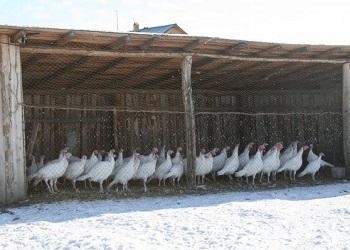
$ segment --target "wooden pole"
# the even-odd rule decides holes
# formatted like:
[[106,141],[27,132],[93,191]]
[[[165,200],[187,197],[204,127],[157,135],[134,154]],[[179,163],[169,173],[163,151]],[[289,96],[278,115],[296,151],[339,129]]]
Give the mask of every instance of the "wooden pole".
[[25,149],[23,117],[23,109],[21,103],[23,102],[22,83],[20,56],[20,49],[18,45],[13,44],[9,44],[9,36],[0,34],[0,118],[2,122],[0,125],[0,204],[9,204],[26,198],[25,161]]
[[37,136],[39,128],[39,124],[38,122],[34,122],[32,126],[31,135],[31,139],[30,139],[27,151],[27,159],[29,162],[32,158],[32,156],[36,140],[37,140]]
[[187,161],[186,184],[187,188],[191,189],[195,187],[195,171],[196,149],[196,143],[195,122],[194,107],[192,97],[191,71],[192,61],[192,56],[185,56],[182,62],[182,87],[183,99],[185,114],[185,126]]
[[117,111],[115,108],[113,111],[113,122],[114,138],[114,146],[117,151],[119,149],[118,132],[118,120]]
[[25,53],[41,54],[74,55],[86,56],[103,57],[126,57],[147,58],[180,58],[189,56],[193,56],[205,58],[223,59],[241,61],[268,62],[292,62],[315,63],[340,64],[346,63],[348,59],[328,59],[306,58],[270,58],[235,56],[215,54],[210,54],[195,52],[197,53],[189,52],[129,52],[107,51],[103,51],[80,49],[71,49],[38,47],[24,47],[20,50]]
[[345,63],[343,66],[343,146],[345,163],[346,171],[346,178],[350,179],[350,63]]

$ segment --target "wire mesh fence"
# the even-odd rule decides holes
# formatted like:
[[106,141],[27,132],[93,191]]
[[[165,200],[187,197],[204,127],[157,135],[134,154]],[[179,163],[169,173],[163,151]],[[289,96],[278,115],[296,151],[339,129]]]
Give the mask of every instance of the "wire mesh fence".
[[[71,181],[75,191],[89,190],[90,181],[99,191],[112,190],[118,186],[118,190],[139,189],[146,191],[149,186],[184,186],[187,166],[185,111],[182,92],[181,65],[183,58],[164,58],[136,56],[127,57],[93,56],[66,54],[23,53],[22,58],[25,132],[26,138],[27,176],[30,189],[43,181],[50,192],[56,192],[65,180]],[[219,182],[242,183],[241,178],[246,178],[249,184],[259,185],[285,179],[284,173],[289,174],[292,182],[296,181],[295,175],[303,173],[314,175],[321,166],[343,165],[341,85],[338,78],[341,66],[334,64],[313,64],[307,65],[267,62],[256,62],[194,57],[191,74],[196,128],[196,160],[195,165],[196,185]],[[103,51],[104,47],[72,41],[68,43],[75,48],[87,48],[91,51]],[[334,75],[317,75],[326,67],[336,70]],[[324,153],[321,161],[317,153]],[[146,44],[141,45],[142,49],[147,49]],[[267,174],[260,179],[261,173]]]

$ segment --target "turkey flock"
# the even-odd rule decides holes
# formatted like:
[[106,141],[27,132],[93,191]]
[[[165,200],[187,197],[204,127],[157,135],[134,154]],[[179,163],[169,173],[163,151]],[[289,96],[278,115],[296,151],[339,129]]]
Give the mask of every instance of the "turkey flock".
[[[87,189],[87,181],[92,189],[92,182],[99,183],[99,191],[104,192],[104,182],[108,193],[114,185],[119,193],[118,184],[122,184],[122,191],[129,190],[128,183],[132,180],[141,180],[144,192],[147,192],[147,184],[152,181],[157,181],[159,186],[166,186],[166,180],[170,179],[173,187],[180,186],[180,180],[187,171],[187,159],[181,155],[182,148],[178,147],[175,152],[163,146],[159,153],[157,148],[153,148],[148,155],[142,155],[135,150],[130,157],[124,157],[122,148],[118,153],[113,149],[108,152],[94,150],[89,158],[85,155],[80,158],[72,155],[67,147],[61,150],[58,158],[44,164],[44,156],[41,157],[40,162],[36,162],[33,155],[31,165],[27,170],[27,183],[33,183],[34,188],[43,181],[50,193],[60,192],[56,184],[70,180],[75,191],[80,192],[76,186],[76,182],[83,182]],[[239,144],[235,145],[231,154],[229,145],[220,149],[215,147],[207,153],[203,148],[196,158],[194,169],[197,185],[201,186],[208,180],[216,181],[217,176],[228,176],[228,181],[233,182],[235,176],[239,184],[244,176],[247,184],[255,186],[255,178],[257,177],[261,183],[265,181],[265,175],[267,183],[276,182],[277,173],[283,173],[284,178],[289,178],[292,182],[296,182],[296,175],[299,170],[298,178],[309,174],[315,182],[315,175],[321,167],[333,167],[335,166],[321,159],[324,154],[320,152],[317,156],[313,151],[313,145],[302,145],[298,150],[298,142],[294,141],[282,152],[283,146],[279,141],[265,153],[268,144],[265,143],[257,147],[256,153],[252,152],[253,142],[245,146],[244,151],[239,154]],[[301,171],[303,164],[303,153],[308,150],[306,167]],[[251,184],[248,182],[251,176]]]

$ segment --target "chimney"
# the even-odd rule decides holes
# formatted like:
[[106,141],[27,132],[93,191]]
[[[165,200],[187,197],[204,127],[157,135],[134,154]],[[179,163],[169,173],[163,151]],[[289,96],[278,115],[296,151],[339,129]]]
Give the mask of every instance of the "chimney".
[[139,25],[136,21],[133,25],[133,30],[134,32],[138,32],[139,30]]

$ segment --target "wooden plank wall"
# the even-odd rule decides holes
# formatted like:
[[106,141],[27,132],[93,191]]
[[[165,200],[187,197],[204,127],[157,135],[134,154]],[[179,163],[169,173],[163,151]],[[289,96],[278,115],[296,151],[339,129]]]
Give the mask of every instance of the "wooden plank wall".
[[[123,148],[126,155],[130,154],[135,148],[139,148],[142,153],[147,153],[156,145],[159,149],[164,144],[175,149],[179,146],[184,146],[185,141],[184,134],[184,124],[183,113],[162,113],[156,111],[167,110],[169,106],[174,111],[183,109],[181,95],[176,94],[124,92],[112,94],[97,94],[57,95],[37,94],[33,95],[25,94],[24,103],[28,105],[40,105],[40,108],[25,106],[26,136],[26,141],[30,142],[34,128],[33,123],[38,122],[39,126],[33,150],[33,154],[38,160],[42,154],[48,160],[57,158],[59,151],[67,145],[67,135],[73,135],[77,136],[73,153],[78,156],[85,155],[90,156],[93,149],[102,149],[107,150],[115,147],[115,142],[118,141],[117,149]],[[95,110],[83,109],[97,107],[113,107],[118,109]],[[45,105],[49,107],[53,105],[61,106],[65,108],[45,108]],[[145,110],[150,112],[133,112],[133,110]],[[78,109],[65,109],[70,106],[78,107]]]
[[[123,148],[126,156],[130,154],[137,146],[142,153],[148,153],[154,145],[160,148],[164,144],[169,148],[175,149],[179,146],[185,147],[184,117],[183,113],[182,96],[180,92],[147,92],[125,91],[116,93],[55,95],[24,94],[24,104],[68,106],[81,107],[82,109],[73,110],[69,109],[37,108],[25,107],[26,129],[26,141],[29,146],[34,122],[38,122],[39,126],[36,141],[32,152],[38,160],[41,154],[45,155],[47,160],[57,158],[59,150],[67,144],[67,135],[73,133],[76,137],[76,145],[74,153],[79,156],[85,154],[89,156],[93,149],[107,149],[114,148],[117,141],[117,149]],[[323,151],[326,155],[325,159],[334,162],[343,162],[342,135],[341,92],[333,91],[300,92],[295,91],[269,92],[232,94],[226,93],[219,94],[202,92],[194,94],[196,115],[197,137],[197,148],[204,148],[208,150],[216,146],[234,145],[239,142],[243,151],[244,145],[252,141],[258,144],[265,142],[272,144],[278,141],[288,144],[296,139],[302,143],[314,143],[316,152]],[[85,107],[108,107],[108,111],[98,110],[84,110]],[[133,112],[133,110],[142,110],[150,112]],[[157,112],[169,109],[169,113]],[[241,113],[219,113],[221,112],[243,112]],[[264,113],[259,115],[251,115],[257,113]]]
[[[242,151],[245,145],[251,141],[259,145],[266,141],[270,146],[276,142],[280,141],[287,145],[291,142],[297,140],[302,144],[308,144],[313,143],[315,146],[315,152],[324,152],[326,156],[324,158],[332,162],[343,164],[342,133],[342,95],[341,91],[315,91],[311,92],[289,91],[272,92],[265,91],[257,93],[255,92],[229,96],[225,95],[210,94],[206,96],[202,95],[197,97],[196,110],[217,110],[218,112],[210,114],[203,114],[197,115],[197,119],[199,147],[211,148],[215,145],[221,147],[227,144],[231,146],[240,141]],[[237,112],[236,113],[220,113],[220,111]],[[256,150],[254,147],[252,151]]]

